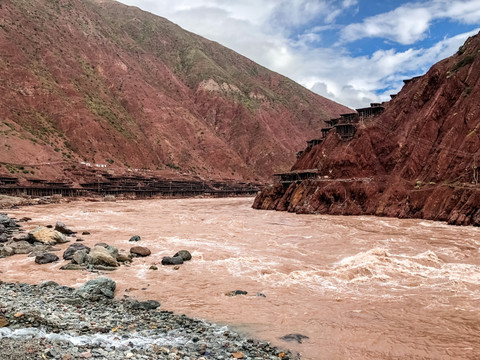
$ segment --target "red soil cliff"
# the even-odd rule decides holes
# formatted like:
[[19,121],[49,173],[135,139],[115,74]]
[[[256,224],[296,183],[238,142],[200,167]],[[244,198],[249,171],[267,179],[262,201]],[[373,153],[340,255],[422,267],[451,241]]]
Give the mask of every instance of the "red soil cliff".
[[383,114],[358,126],[354,138],[349,141],[342,141],[331,131],[322,143],[303,153],[291,170],[314,169],[320,174],[307,180],[284,184],[278,183],[263,190],[254,203],[254,208],[285,210],[300,213],[321,213],[351,215],[368,214],[372,215],[417,218],[447,221],[451,224],[466,225],[480,225],[480,123],[480,34],[468,39],[455,55],[436,64],[426,74],[407,83],[397,97],[388,103]]

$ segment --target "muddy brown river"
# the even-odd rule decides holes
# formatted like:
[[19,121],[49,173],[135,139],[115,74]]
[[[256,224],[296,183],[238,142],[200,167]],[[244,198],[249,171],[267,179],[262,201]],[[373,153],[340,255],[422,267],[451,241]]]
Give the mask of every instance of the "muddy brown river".
[[[252,210],[252,198],[227,199],[188,199],[125,201],[108,203],[80,202],[29,207],[8,211],[8,215],[18,217],[29,216],[34,220],[25,225],[27,229],[60,221],[77,231],[89,230],[92,234],[84,237],[86,246],[104,241],[128,252],[132,244],[127,241],[137,233],[143,239],[138,244],[152,249],[152,256],[135,259],[131,266],[124,266],[107,275],[117,282],[116,298],[128,295],[143,299],[158,299],[162,308],[219,323],[230,325],[252,336],[269,340],[276,345],[301,353],[304,359],[480,359],[480,228],[454,227],[438,222],[369,217],[346,217],[315,215],[298,215],[282,212]],[[46,279],[76,287],[99,274],[87,272],[58,270],[63,262],[39,266],[23,254],[8,258],[0,259],[0,280],[36,283]],[[176,270],[159,265],[163,256],[170,256],[180,249],[190,250],[194,258]],[[285,342],[279,338],[290,333],[298,333],[310,337],[301,344]],[[226,293],[236,289],[248,291],[246,296],[228,297]],[[155,263],[159,270],[149,270]],[[69,244],[60,245],[62,252]]]

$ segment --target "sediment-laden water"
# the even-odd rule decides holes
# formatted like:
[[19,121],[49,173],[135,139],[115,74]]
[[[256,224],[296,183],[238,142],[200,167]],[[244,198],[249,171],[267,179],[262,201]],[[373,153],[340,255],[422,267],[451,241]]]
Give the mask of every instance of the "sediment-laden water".
[[[133,243],[127,242],[132,235],[140,235],[142,239],[138,244],[150,248],[153,254],[145,258],[136,258],[132,264],[107,275],[117,282],[116,297],[126,294],[142,299],[156,299],[162,303],[162,308],[229,325],[255,336],[299,352],[307,359],[387,359],[395,358],[475,359],[480,356],[480,228],[454,227],[435,222],[367,217],[343,217],[316,215],[298,215],[282,212],[251,210],[252,198],[127,201],[112,203],[78,202],[30,207],[8,211],[9,216],[34,218],[25,228],[61,222],[78,231],[88,230],[92,235],[82,236],[85,246],[104,241],[128,252]],[[88,272],[57,270],[64,262],[38,266],[32,257],[16,255],[0,260],[0,280],[36,283],[47,279],[75,287],[99,275]],[[171,256],[180,249],[190,250],[194,258],[177,269],[160,266],[162,256]],[[298,333],[309,337],[300,344],[285,342],[279,338],[290,333]],[[231,290],[246,290],[249,294],[231,297],[224,295]],[[156,263],[158,270],[149,269]]]

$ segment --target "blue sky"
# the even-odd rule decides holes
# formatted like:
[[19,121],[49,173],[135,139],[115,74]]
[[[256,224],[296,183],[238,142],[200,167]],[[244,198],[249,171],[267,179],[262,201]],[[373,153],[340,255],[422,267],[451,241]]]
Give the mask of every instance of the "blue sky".
[[424,0],[420,1],[374,0],[195,0],[120,0],[125,4],[137,6],[142,9],[164,17],[193,32],[220,43],[272,70],[277,71],[319,94],[353,108],[367,106],[371,102],[388,100],[390,95],[398,92],[403,84],[402,79],[423,74],[436,62],[455,53],[468,37],[480,32],[480,0]]

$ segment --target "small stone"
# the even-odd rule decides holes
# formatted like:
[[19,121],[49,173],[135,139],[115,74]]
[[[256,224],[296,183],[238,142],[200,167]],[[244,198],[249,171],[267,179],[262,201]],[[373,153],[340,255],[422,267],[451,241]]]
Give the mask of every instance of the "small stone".
[[137,246],[136,247],[133,247],[130,249],[130,253],[133,254],[144,257],[151,255],[151,250],[145,247]]
[[82,235],[90,235],[90,232],[86,231],[84,231],[83,230]]
[[136,242],[141,241],[141,237],[138,235],[134,235],[136,236],[132,236],[129,240],[129,242]]
[[228,292],[224,295],[229,296],[246,295],[249,293],[247,291],[239,290],[235,290],[233,291]]
[[22,312],[18,312],[14,314],[15,319],[16,318],[20,318],[20,317],[24,316],[24,313]]
[[93,355],[92,354],[90,351],[85,351],[87,352],[83,352],[78,355],[82,358],[92,358]]
[[309,339],[309,337],[308,336],[296,333],[291,333],[293,334],[288,334],[280,338],[281,339],[285,341],[289,341],[290,342],[295,341],[301,344],[304,339]]
[[244,356],[242,352],[235,352],[237,353],[232,353],[233,358],[239,359],[243,359]]
[[152,265],[152,267],[151,265],[149,269],[152,270],[158,270],[158,267],[154,265]]
[[0,328],[3,327],[8,326],[9,324],[9,323],[5,317],[1,316],[0,317]]
[[258,292],[256,295],[257,297],[261,297],[266,298],[266,295],[262,293]]

